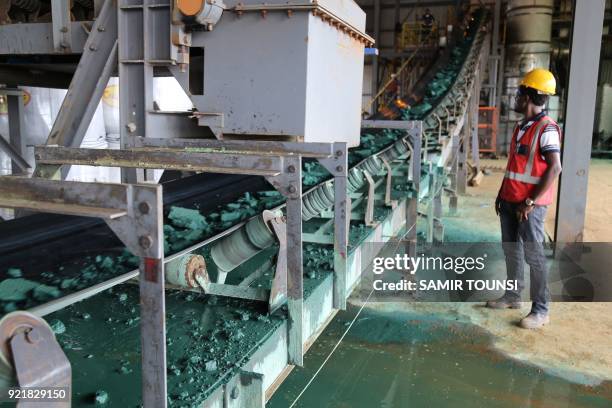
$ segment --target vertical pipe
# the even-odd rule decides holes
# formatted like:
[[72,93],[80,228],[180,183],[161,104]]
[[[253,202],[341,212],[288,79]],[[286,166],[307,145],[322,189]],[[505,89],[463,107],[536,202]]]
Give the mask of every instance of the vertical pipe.
[[[504,74],[505,98],[505,122],[513,123],[522,118],[513,112],[512,108],[513,98],[522,76],[535,67],[548,68],[550,61],[550,49],[553,5],[554,0],[509,0],[507,8],[507,35]],[[506,126],[508,132],[512,130],[513,126]],[[506,133],[504,139],[509,139],[510,135]]]
[[564,133],[568,136],[563,139],[562,158],[568,157],[571,152],[571,160],[563,160],[563,171],[560,181],[555,230],[555,241],[562,243],[583,241],[583,235],[586,207],[588,178],[597,89],[598,70],[602,35],[605,0],[575,0],[574,6],[569,75]]

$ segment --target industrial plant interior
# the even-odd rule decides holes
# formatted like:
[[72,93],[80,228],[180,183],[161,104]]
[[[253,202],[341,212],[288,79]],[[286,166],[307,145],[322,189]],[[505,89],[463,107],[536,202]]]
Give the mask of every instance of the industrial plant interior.
[[[609,277],[612,248],[612,0],[0,0],[0,402],[0,406],[73,407],[612,407],[612,281]],[[415,289],[389,301],[377,293],[375,260],[401,253],[417,257],[427,248],[455,256],[498,246],[503,258],[487,263],[490,272],[511,278],[503,208],[505,186],[542,185],[553,157],[560,157],[559,173],[539,194],[551,194],[549,203],[533,197],[516,201],[517,245],[525,245],[525,285],[520,300],[507,304],[475,292],[455,296],[448,286],[429,300]],[[593,296],[585,296],[552,266],[548,281],[552,298],[545,313],[536,310],[539,282],[521,229],[539,224],[547,266],[562,258],[590,264],[598,278],[580,278]],[[534,134],[525,174],[516,173],[522,152],[518,134]],[[518,107],[522,99],[543,109],[531,127]],[[540,140],[552,130],[560,137],[554,150]]]

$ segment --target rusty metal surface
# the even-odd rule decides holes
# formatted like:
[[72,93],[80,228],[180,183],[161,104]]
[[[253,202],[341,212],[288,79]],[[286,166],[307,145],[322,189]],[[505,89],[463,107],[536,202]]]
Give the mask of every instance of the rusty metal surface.
[[[56,340],[53,332],[44,320],[27,312],[20,311],[7,314],[0,322],[0,350],[7,361],[11,363],[15,370],[17,382],[21,388],[34,387],[65,387],[69,396],[71,392],[71,365]],[[70,399],[66,401],[53,403],[45,402],[46,406],[55,407],[70,407]],[[18,403],[20,407],[41,406],[31,401]]]
[[13,208],[20,208],[58,213],[113,219],[126,214],[127,196],[128,186],[119,184],[99,183],[63,182],[52,180],[14,176],[0,176],[0,207]]
[[147,148],[140,148],[116,150],[73,148],[49,146],[35,146],[35,153],[38,163],[48,165],[59,165],[66,164],[148,169],[166,169],[188,171],[198,171],[216,173],[243,174],[270,176],[276,176],[282,172],[282,158],[278,158],[245,152],[238,154],[231,152],[227,153],[217,150],[213,152],[190,151],[189,149]]
[[132,138],[136,147],[160,147],[218,149],[222,149],[227,152],[255,152],[261,155],[292,155],[299,154],[304,157],[315,158],[331,157],[334,153],[333,144],[327,143],[309,143],[266,141],[258,141],[256,144],[250,141],[236,140],[197,139],[175,138],[170,138],[166,139],[158,138],[146,138],[140,136]]

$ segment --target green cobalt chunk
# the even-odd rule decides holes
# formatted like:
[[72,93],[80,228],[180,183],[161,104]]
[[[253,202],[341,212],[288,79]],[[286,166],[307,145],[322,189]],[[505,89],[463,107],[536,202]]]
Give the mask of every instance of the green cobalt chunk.
[[109,396],[107,392],[103,390],[97,390],[95,394],[95,404],[98,405],[106,405],[109,399]]
[[19,278],[22,276],[22,272],[21,269],[12,267],[7,270],[7,275],[11,277],[12,278]]
[[200,214],[198,210],[190,209],[180,207],[176,207],[172,206],[170,210],[168,217],[172,222],[173,226],[191,229],[206,229],[208,225],[204,217]]

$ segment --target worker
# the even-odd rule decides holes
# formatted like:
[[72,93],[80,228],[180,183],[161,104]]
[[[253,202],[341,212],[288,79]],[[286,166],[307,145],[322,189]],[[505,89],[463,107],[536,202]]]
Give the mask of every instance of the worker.
[[421,34],[422,32],[421,40],[423,40],[427,38],[431,32],[433,27],[435,20],[434,16],[431,13],[429,8],[426,8],[424,13],[421,18]]
[[558,124],[545,114],[545,106],[549,96],[555,94],[556,82],[552,73],[545,69],[537,68],[524,75],[515,98],[514,111],[524,116],[523,120],[516,125],[512,137],[506,172],[495,203],[495,209],[500,218],[503,245],[508,279],[517,281],[517,289],[508,291],[499,299],[487,302],[487,307],[498,309],[517,309],[521,307],[520,298],[524,285],[524,259],[530,268],[530,295],[532,304],[530,313],[520,321],[520,328],[535,329],[549,323],[549,294],[547,282],[548,269],[544,253],[543,243],[545,238],[544,223],[547,207],[553,200],[553,185],[561,171],[560,153],[561,133]]

